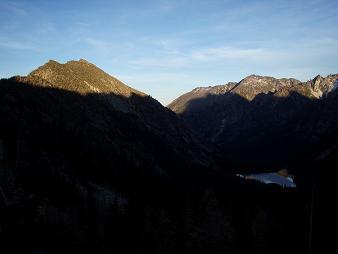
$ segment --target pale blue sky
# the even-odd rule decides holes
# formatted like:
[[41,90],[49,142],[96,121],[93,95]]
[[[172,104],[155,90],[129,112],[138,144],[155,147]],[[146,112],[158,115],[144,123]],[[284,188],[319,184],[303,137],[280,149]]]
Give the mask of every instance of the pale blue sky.
[[338,72],[338,1],[312,0],[275,1],[271,0],[262,1],[180,0],[113,1],[103,0],[82,1],[60,0],[56,1],[38,0],[0,0],[0,77],[9,77],[17,74],[24,75],[51,59],[63,62],[73,59],[84,58],[131,86],[149,94],[164,104],[168,103],[178,96],[196,87],[223,84],[229,81],[238,81],[250,74],[268,75],[278,77],[292,77],[302,80],[307,80],[318,74],[325,75]]

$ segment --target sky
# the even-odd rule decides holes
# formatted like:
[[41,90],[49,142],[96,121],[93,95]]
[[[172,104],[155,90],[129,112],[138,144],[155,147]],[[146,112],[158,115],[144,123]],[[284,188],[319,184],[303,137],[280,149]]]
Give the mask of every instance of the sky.
[[149,94],[165,105],[180,95],[200,86],[212,86],[240,80],[251,74],[279,77],[291,77],[306,81],[319,74],[325,76],[331,73],[338,73],[338,0],[254,0],[250,1],[246,0],[125,0],[121,1],[109,0],[60,0],[56,1],[38,0],[0,0],[0,77],[5,78],[17,75],[25,75],[51,59],[63,63],[73,59],[85,59],[132,87]]

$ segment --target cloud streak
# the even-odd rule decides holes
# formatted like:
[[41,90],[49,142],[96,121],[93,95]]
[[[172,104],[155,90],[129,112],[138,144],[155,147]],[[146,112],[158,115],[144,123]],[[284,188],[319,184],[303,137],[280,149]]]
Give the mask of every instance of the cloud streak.
[[13,49],[24,50],[30,50],[34,49],[34,47],[30,45],[28,45],[25,43],[20,42],[16,41],[1,41],[0,39],[0,47],[5,48]]
[[264,60],[273,55],[273,53],[265,49],[259,48],[242,48],[230,46],[224,46],[222,47],[218,47],[204,48],[193,51],[191,55],[192,60],[206,61],[227,60]]
[[268,49],[260,48],[243,48],[231,46],[224,46],[220,47],[214,47],[198,48],[186,53],[183,53],[183,50],[179,51],[178,50],[173,54],[169,51],[165,52],[164,55],[159,56],[155,57],[148,57],[140,58],[133,60],[129,61],[130,64],[147,67],[157,67],[162,68],[183,67],[188,65],[197,64],[205,64],[217,62],[228,61],[244,61],[259,62],[268,61],[274,59],[280,58],[281,54]]
[[8,11],[15,15],[20,16],[28,16],[28,11],[20,4],[16,2],[12,1],[13,2],[8,2],[0,3],[0,11],[1,9],[7,11]]

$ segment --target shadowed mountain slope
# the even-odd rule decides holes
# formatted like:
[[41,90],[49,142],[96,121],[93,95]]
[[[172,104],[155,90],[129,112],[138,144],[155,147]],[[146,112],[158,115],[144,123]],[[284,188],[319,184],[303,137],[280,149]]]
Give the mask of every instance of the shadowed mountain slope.
[[[184,192],[190,189],[198,189],[217,175],[210,148],[199,141],[174,113],[149,96],[126,85],[84,60],[61,63],[50,61],[25,77],[16,77],[0,80],[0,87],[0,235],[1,251],[9,248],[14,252],[34,252],[36,248],[58,250],[62,253],[72,253],[80,251],[84,253],[108,253],[97,249],[108,246],[122,253],[133,246],[126,247],[126,241],[139,242],[144,219],[144,208],[154,203],[168,206],[173,202],[180,202]],[[17,240],[23,244],[16,245]]]
[[[125,85],[84,60],[61,64],[51,61],[26,76],[0,80],[0,253],[7,253],[173,253],[286,253],[291,246],[296,252],[303,253],[307,248],[308,211],[309,201],[303,189],[285,190],[277,186],[267,186],[253,182],[243,182],[229,171],[225,162],[222,171],[214,161],[215,151],[200,141],[175,113],[164,107],[154,99]],[[246,109],[259,95],[251,102],[235,94],[236,102],[232,107],[239,105]],[[332,158],[336,151],[334,147],[322,154],[323,158]],[[334,111],[335,107],[330,104],[326,111]],[[281,246],[280,241],[288,243]]]
[[[11,174],[17,175],[23,189],[22,193],[33,193],[58,199],[63,196],[65,184],[76,192],[88,192],[98,185],[107,186],[123,193],[128,197],[135,195],[151,200],[156,199],[160,200],[180,189],[193,188],[201,183],[206,184],[209,176],[213,178],[218,170],[211,156],[211,149],[202,143],[181,122],[175,114],[147,95],[129,87],[87,62],[81,60],[61,64],[51,61],[34,71],[26,77],[16,77],[0,80],[0,139],[2,154],[0,163],[9,168],[11,173],[0,182],[0,187],[8,184],[7,180],[12,178]],[[5,188],[4,192],[7,197],[13,196],[19,200],[24,197],[16,197],[13,190]]]
[[221,86],[197,88],[173,101],[168,107],[174,111],[201,136],[213,143],[218,145],[222,151],[224,159],[238,166],[264,168],[289,166],[305,159],[305,157],[310,158],[321,152],[319,148],[319,143],[326,142],[328,147],[336,143],[335,136],[337,132],[337,99],[338,75],[330,75],[325,78],[318,76],[311,80],[303,83],[294,79],[278,79],[252,75],[237,83],[231,83]]

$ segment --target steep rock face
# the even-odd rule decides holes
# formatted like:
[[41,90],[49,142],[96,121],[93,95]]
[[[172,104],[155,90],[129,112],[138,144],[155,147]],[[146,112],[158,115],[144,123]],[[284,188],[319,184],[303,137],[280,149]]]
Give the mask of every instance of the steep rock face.
[[264,77],[252,75],[236,84],[232,83],[221,86],[202,88],[197,88],[204,93],[196,93],[196,89],[178,98],[168,106],[190,125],[195,131],[208,140],[220,146],[225,158],[240,164],[244,162],[249,165],[268,166],[284,166],[308,156],[314,151],[315,145],[326,136],[335,132],[337,109],[324,110],[335,100],[329,98],[335,97],[335,91],[338,75],[330,75],[325,78],[318,76],[304,83],[294,79],[277,79],[270,77]]

